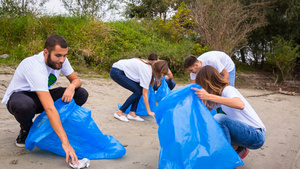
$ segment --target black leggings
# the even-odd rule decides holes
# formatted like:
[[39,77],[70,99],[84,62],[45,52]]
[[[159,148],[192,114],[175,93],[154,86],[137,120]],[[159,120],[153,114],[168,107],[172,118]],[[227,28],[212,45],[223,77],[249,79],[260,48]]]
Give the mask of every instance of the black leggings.
[[[21,92],[16,92],[11,95],[9,100],[7,104],[7,108],[9,112],[13,115],[20,124],[21,129],[29,130],[32,124],[32,120],[36,114],[43,113],[44,109],[36,93],[37,92],[19,91]],[[88,92],[83,88],[79,87],[75,91],[74,97],[73,98],[76,104],[80,106],[82,106],[87,100],[88,96]],[[49,90],[50,94],[53,99],[53,101],[55,101],[60,98],[61,98],[66,88],[60,87]]]

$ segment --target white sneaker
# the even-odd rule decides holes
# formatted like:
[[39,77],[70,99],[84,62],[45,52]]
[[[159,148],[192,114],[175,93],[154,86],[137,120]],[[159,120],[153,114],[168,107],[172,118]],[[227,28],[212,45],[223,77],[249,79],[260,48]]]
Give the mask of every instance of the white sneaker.
[[119,120],[124,122],[128,122],[130,120],[127,119],[125,115],[120,116],[116,113],[114,113],[114,117]]
[[144,119],[143,119],[139,116],[134,117],[129,114],[127,116],[128,119],[138,121],[144,121]]

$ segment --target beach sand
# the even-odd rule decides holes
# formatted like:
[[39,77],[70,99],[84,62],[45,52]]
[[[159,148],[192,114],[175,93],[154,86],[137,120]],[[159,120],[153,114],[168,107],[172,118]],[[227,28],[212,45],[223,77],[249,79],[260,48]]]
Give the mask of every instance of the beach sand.
[[[145,121],[141,122],[132,121],[125,123],[115,119],[112,114],[117,111],[117,104],[122,104],[131,93],[118,85],[110,79],[96,78],[81,78],[84,87],[89,91],[89,97],[87,103],[82,106],[92,111],[92,117],[103,134],[111,135],[124,145],[127,151],[124,156],[118,159],[91,160],[90,169],[157,169],[159,156],[160,147],[157,132],[158,126],[154,118],[148,116],[144,117]],[[266,141],[263,147],[257,150],[250,150],[248,156],[243,160],[246,165],[237,167],[237,169],[300,169],[300,95],[295,96],[279,94],[278,92],[254,89],[237,88],[244,96],[256,111],[267,128],[267,134]],[[0,104],[0,168],[7,169],[50,169],[71,168],[65,162],[65,158],[50,152],[42,150],[36,147],[32,151],[22,148],[15,147],[15,140],[20,129],[19,125],[3,104]],[[2,100],[4,94],[12,77],[13,73],[5,71],[0,74],[0,99]],[[55,86],[65,86],[69,83],[66,78],[60,77]],[[176,88],[182,87],[184,84],[177,84]]]

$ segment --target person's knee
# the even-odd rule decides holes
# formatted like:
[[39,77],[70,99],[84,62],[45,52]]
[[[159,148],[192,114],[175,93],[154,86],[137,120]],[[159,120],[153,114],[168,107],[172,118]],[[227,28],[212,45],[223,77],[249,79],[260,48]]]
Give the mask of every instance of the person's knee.
[[80,106],[81,106],[87,101],[89,94],[87,90],[81,87],[80,87],[76,89],[74,99],[76,104]]
[[176,82],[172,80],[167,80],[168,88],[169,86],[170,90],[173,90],[176,85]]
[[215,113],[214,118],[219,124],[223,124],[226,120],[226,115],[222,114],[216,114]]

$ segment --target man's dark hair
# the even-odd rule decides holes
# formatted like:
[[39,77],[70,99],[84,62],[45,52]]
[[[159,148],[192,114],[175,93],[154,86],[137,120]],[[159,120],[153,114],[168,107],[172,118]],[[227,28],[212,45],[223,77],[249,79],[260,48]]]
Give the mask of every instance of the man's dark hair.
[[192,66],[198,61],[196,57],[193,55],[191,55],[187,57],[186,58],[184,62],[184,69],[187,69]]
[[158,60],[158,56],[154,53],[150,53],[148,56],[148,60]]
[[50,35],[47,39],[45,43],[44,49],[47,49],[51,54],[51,50],[52,52],[57,44],[58,45],[62,48],[66,48],[68,47],[68,43],[67,42],[64,38],[59,35]]

